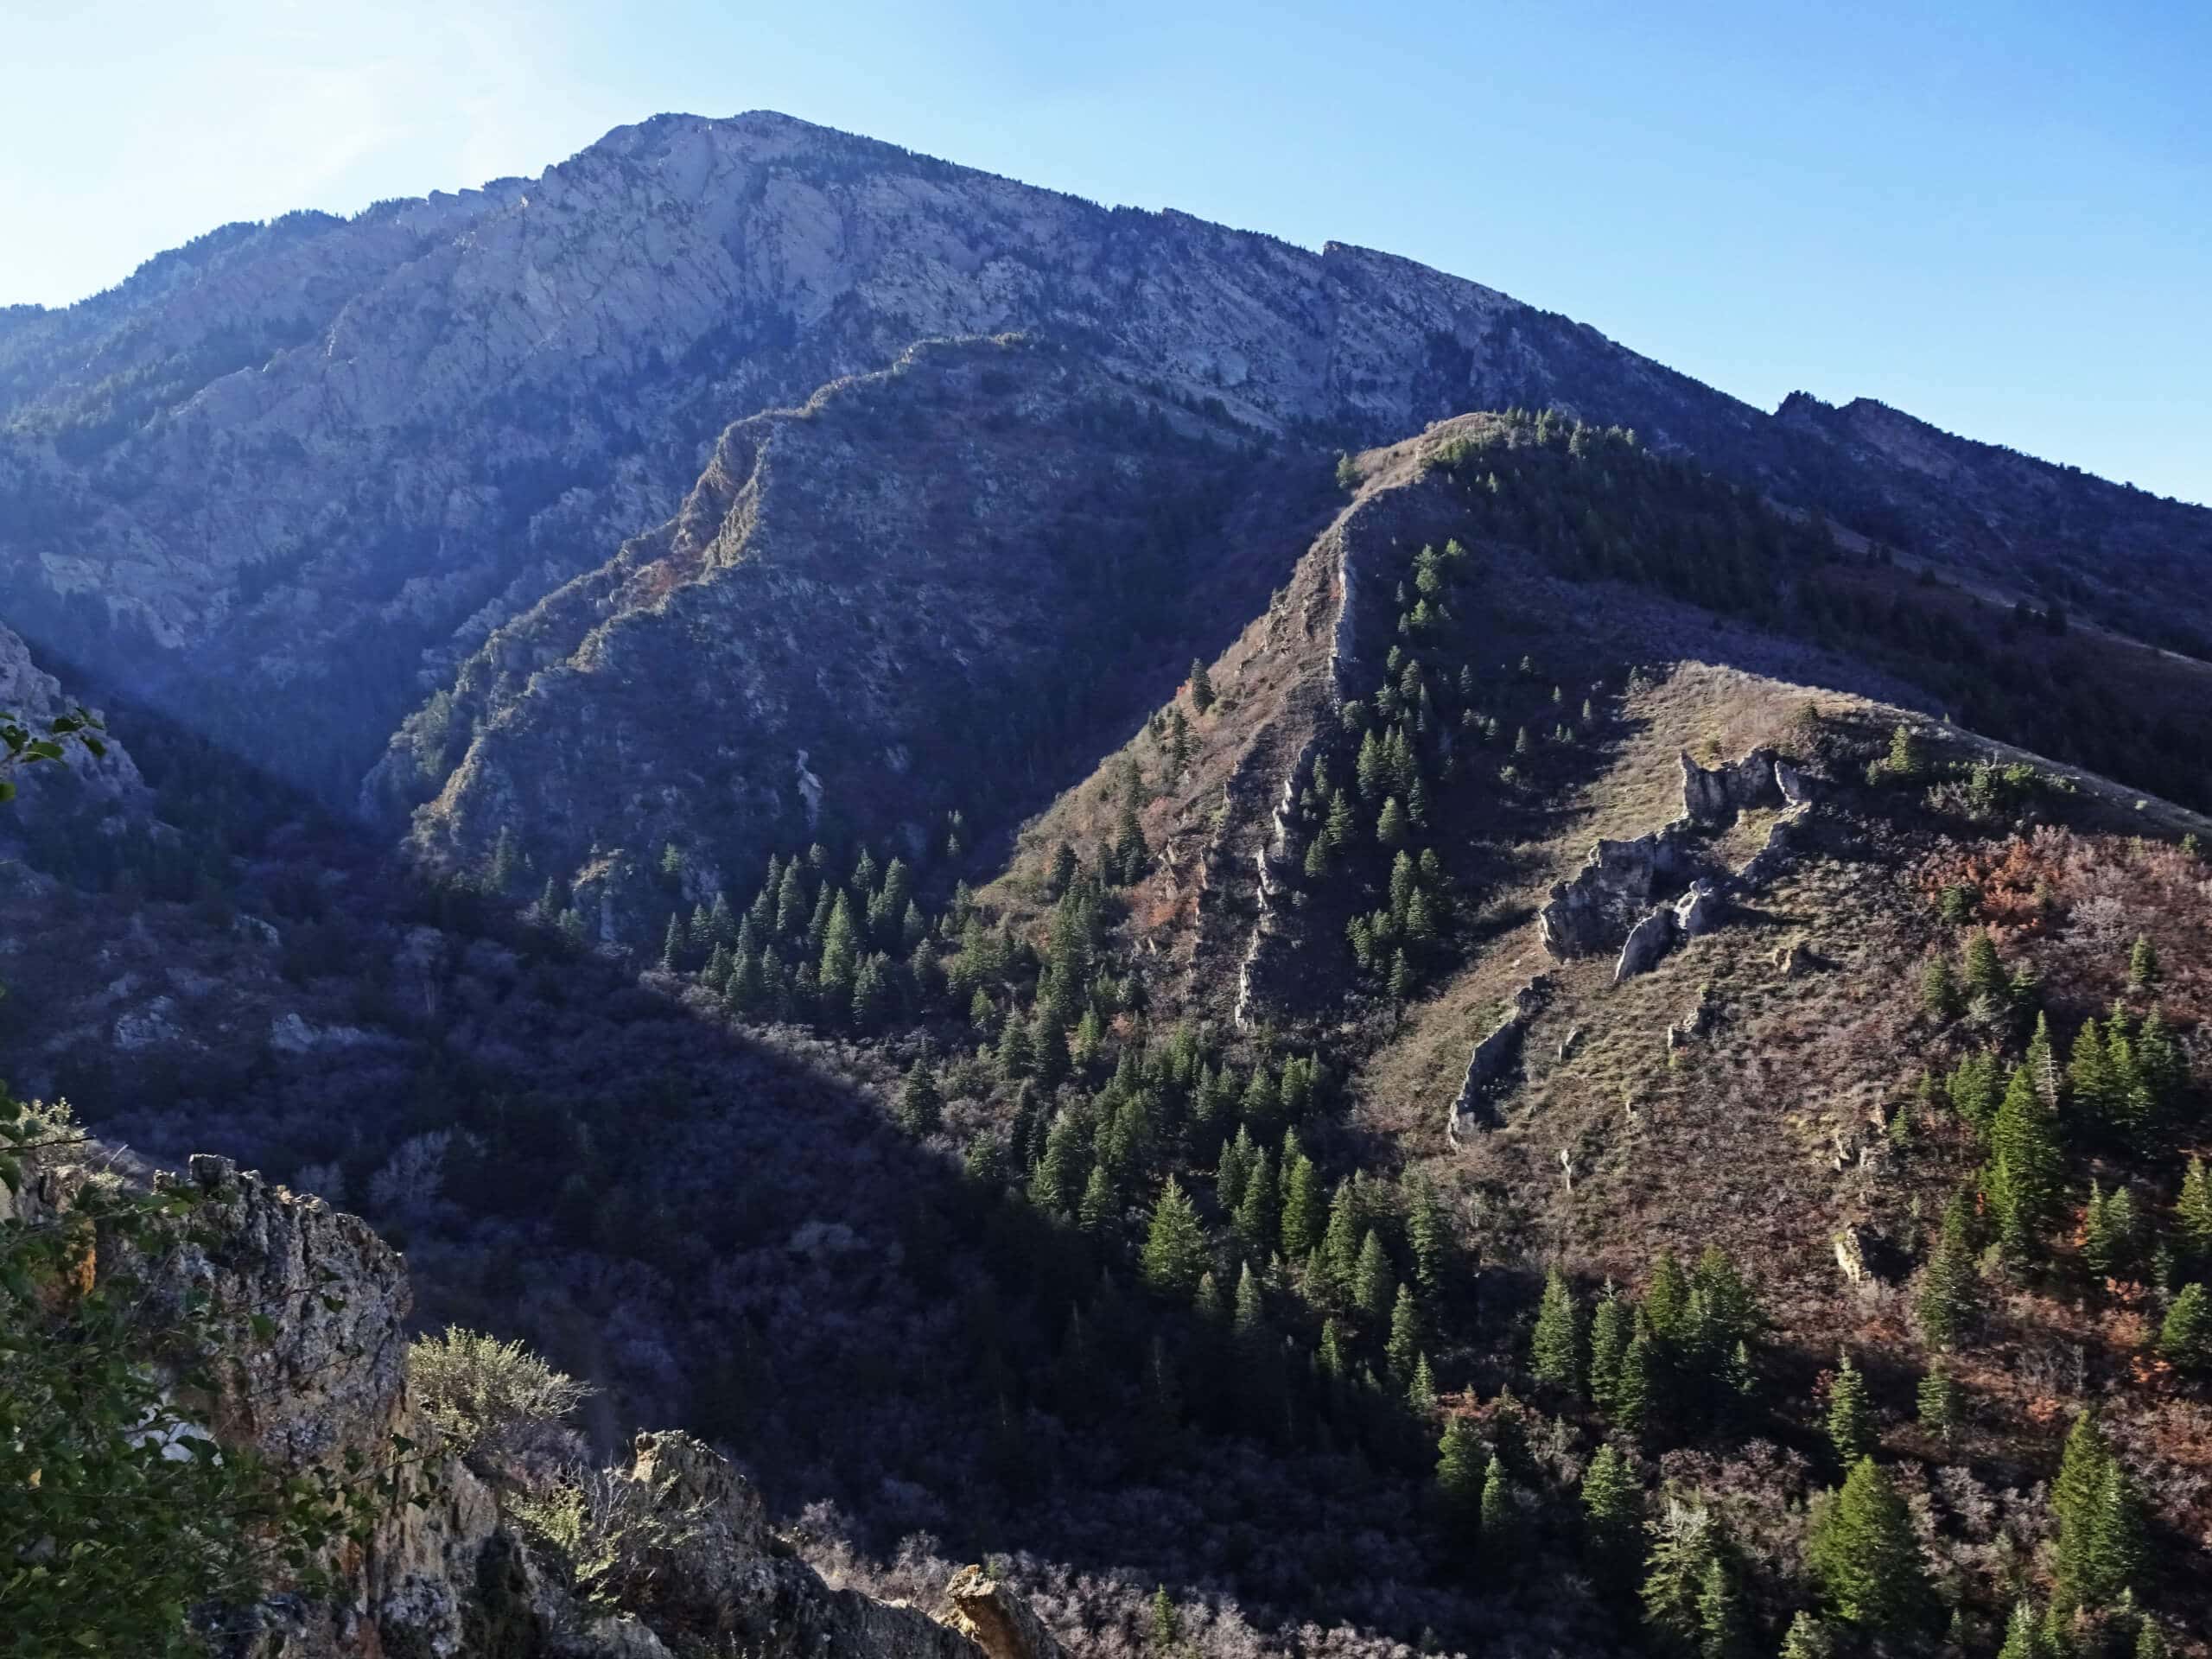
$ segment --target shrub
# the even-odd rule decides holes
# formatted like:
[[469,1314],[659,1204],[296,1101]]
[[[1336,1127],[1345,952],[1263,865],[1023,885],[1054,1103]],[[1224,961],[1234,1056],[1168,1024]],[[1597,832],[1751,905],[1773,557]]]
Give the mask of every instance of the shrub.
[[407,1370],[417,1401],[455,1453],[474,1462],[523,1456],[555,1440],[556,1424],[597,1390],[559,1371],[516,1343],[449,1325],[442,1334],[420,1338],[410,1345]]

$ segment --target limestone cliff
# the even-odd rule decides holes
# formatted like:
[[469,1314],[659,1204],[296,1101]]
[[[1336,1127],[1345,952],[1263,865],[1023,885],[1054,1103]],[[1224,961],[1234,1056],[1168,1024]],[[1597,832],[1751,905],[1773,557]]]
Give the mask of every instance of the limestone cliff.
[[[557,1562],[503,1512],[498,1494],[459,1459],[436,1452],[437,1434],[409,1396],[404,1326],[412,1299],[404,1261],[361,1220],[206,1155],[181,1177],[156,1173],[155,1185],[189,1200],[188,1220],[144,1275],[151,1301],[204,1296],[213,1306],[255,1309],[253,1335],[215,1357],[167,1352],[149,1362],[177,1376],[196,1366],[216,1382],[204,1416],[221,1443],[254,1445],[282,1471],[341,1467],[349,1454],[398,1472],[367,1540],[334,1547],[334,1593],[310,1596],[276,1589],[264,1603],[223,1619],[233,1659],[374,1659],[401,1654],[560,1659],[642,1659],[741,1650],[773,1656],[849,1655],[855,1659],[1057,1659],[1058,1645],[1017,1596],[970,1568],[947,1586],[945,1617],[829,1586],[777,1539],[749,1483],[710,1449],[683,1433],[639,1435],[630,1465],[601,1477],[613,1532],[631,1540],[588,1601],[564,1587]],[[0,1221],[34,1220],[67,1209],[93,1173],[49,1151],[18,1194],[0,1189]]]

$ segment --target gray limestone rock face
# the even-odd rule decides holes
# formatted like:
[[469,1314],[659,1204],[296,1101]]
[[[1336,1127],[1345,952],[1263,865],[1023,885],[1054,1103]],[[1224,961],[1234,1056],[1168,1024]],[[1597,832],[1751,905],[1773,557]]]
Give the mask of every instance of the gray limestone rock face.
[[1651,912],[1631,929],[1617,961],[1613,982],[1616,986],[1653,968],[1675,942],[1676,923],[1674,911],[1662,906]]

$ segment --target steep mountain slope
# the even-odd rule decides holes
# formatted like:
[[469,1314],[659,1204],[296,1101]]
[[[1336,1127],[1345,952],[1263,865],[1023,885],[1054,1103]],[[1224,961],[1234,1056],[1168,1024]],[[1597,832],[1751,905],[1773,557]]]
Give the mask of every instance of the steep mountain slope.
[[535,897],[550,877],[573,893],[604,938],[633,942],[664,922],[652,861],[671,844],[684,855],[691,899],[732,888],[794,840],[890,839],[911,861],[934,862],[956,812],[984,824],[1011,791],[1047,798],[1065,776],[1065,746],[1134,712],[1128,683],[1154,683],[1218,639],[1208,619],[1249,613],[1280,573],[1271,559],[1323,499],[1323,480],[1265,461],[1237,429],[1134,390],[1066,350],[1012,338],[918,346],[889,372],[832,385],[806,405],[734,425],[677,518],[501,629],[463,669],[455,691],[411,720],[372,784],[399,804],[436,791],[416,819],[415,844],[436,868],[483,871],[506,836],[512,897]]
[[[1864,445],[1840,445],[1763,415],[1554,316],[1403,260],[1332,244],[1317,254],[1174,214],[1112,211],[781,118],[752,114],[721,122],[668,116],[618,131],[535,181],[378,208],[342,225],[312,215],[226,231],[155,261],[118,289],[62,313],[13,314],[0,353],[10,423],[0,440],[0,553],[16,621],[336,799],[348,799],[394,725],[495,626],[675,511],[729,421],[799,400],[836,377],[882,368],[918,338],[1025,329],[1059,334],[1102,365],[1261,428],[1382,439],[1471,407],[1556,403],[1806,500],[1889,505],[1879,533],[1948,556],[1990,556],[2002,543],[1973,502]],[[2049,555],[2076,564],[2086,544],[2160,582],[2159,560],[2205,542],[2203,515],[2178,510],[2087,543],[2068,515]],[[2162,594],[2186,625],[2202,620],[2192,586]]]

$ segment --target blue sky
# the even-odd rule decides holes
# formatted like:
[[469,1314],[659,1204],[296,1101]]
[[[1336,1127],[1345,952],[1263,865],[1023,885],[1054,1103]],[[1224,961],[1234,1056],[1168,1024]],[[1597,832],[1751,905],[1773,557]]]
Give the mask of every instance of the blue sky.
[[117,281],[143,257],[221,222],[309,206],[348,212],[378,198],[537,171],[618,124],[669,109],[715,115],[766,106],[1103,200],[1180,208],[1313,245],[1331,238],[1389,249],[1510,291],[1764,407],[1798,386],[1834,400],[1872,395],[1955,429],[2201,502],[2212,498],[2212,8],[2201,3],[1903,5],[1459,3],[1389,8],[1302,2],[906,4],[874,0],[767,7],[747,0],[296,5],[285,0],[10,0],[0,28],[0,301],[66,302]]

